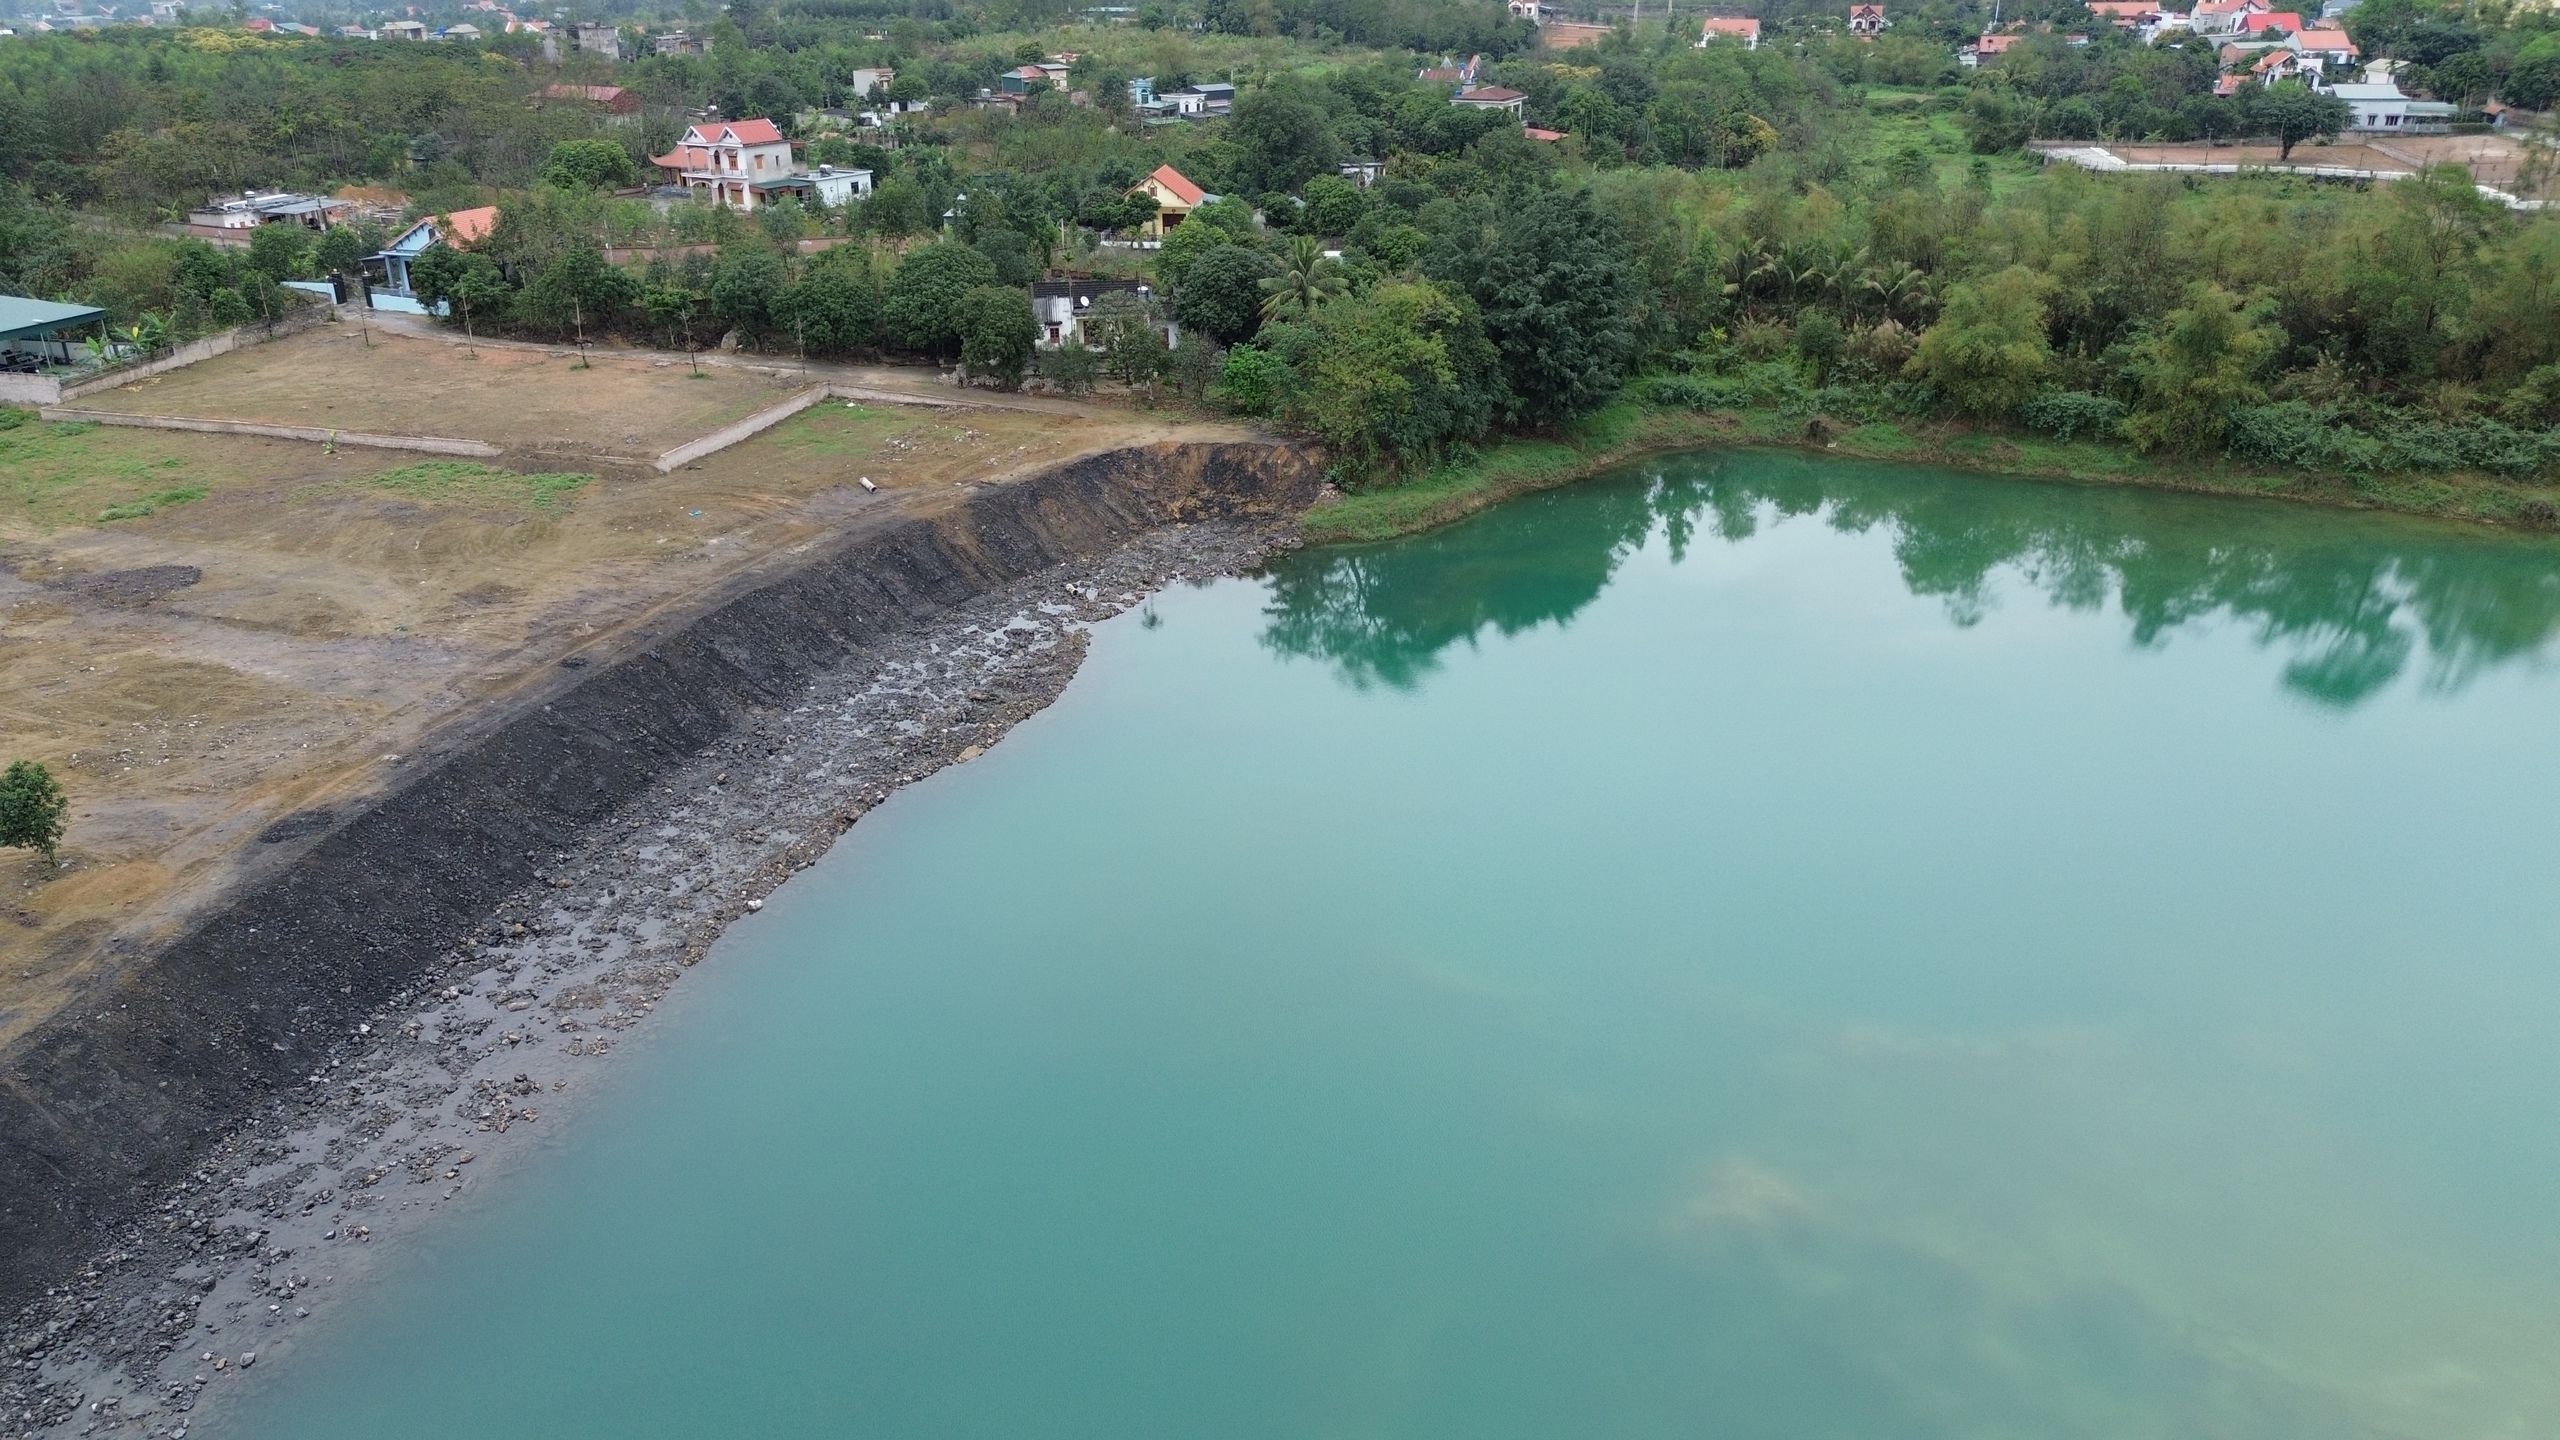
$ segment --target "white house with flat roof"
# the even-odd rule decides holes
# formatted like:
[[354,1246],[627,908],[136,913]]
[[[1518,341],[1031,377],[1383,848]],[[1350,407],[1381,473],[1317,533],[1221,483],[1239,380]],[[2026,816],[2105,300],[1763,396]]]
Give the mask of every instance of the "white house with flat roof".
[[2347,130],[2366,134],[2445,133],[2458,110],[2453,104],[2415,99],[2403,93],[2395,83],[2387,82],[2347,82],[2334,85],[2329,92],[2349,106],[2350,114]]

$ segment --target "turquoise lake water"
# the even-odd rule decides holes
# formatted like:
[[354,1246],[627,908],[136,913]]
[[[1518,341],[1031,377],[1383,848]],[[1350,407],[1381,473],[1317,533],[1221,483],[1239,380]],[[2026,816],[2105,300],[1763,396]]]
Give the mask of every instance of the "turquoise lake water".
[[245,1437],[894,1437],[903,1440],[1559,1440],[1563,1437],[2480,1437],[2560,1434],[2560,757],[2551,638],[2560,625],[2560,543],[2302,508],[1729,452],[1661,460],[1397,545],[1294,556],[1272,576],[1176,591],[1103,628],[1069,693],[985,757],[899,795],[725,939],[615,1085],[544,1155],[441,1225],[274,1366],[222,1433]]

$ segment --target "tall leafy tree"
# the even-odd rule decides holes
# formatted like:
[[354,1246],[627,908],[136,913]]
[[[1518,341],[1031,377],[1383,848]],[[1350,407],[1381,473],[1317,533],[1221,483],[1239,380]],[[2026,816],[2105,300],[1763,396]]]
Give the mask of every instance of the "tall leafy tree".
[[1261,285],[1279,269],[1266,252],[1244,246],[1224,245],[1210,251],[1190,267],[1183,287],[1175,299],[1175,314],[1185,327],[1205,333],[1222,345],[1233,345],[1250,337],[1260,323],[1264,295]]
[[1425,260],[1425,272],[1471,297],[1500,359],[1505,391],[1499,412],[1506,422],[1543,428],[1595,411],[1617,392],[1635,347],[1636,281],[1618,222],[1593,204],[1587,192],[1549,189],[1512,197],[1451,231]]
[[1331,172],[1336,162],[1339,145],[1323,113],[1308,101],[1288,92],[1259,88],[1237,99],[1225,136],[1239,151],[1237,182],[1245,193],[1257,195],[1278,191],[1293,191],[1314,176]]
[[2046,333],[2046,300],[2055,287],[2051,279],[2024,266],[2012,266],[1982,281],[1957,284],[1948,290],[1941,319],[1923,334],[1917,351],[1908,364],[1908,373],[1933,385],[1946,402],[1962,413],[1986,419],[2006,418],[2034,393],[2049,371],[2053,357]]
[[635,277],[609,264],[600,249],[589,243],[565,251],[548,264],[522,294],[521,309],[527,319],[560,332],[576,331],[582,335],[611,325],[624,309],[640,302],[642,285]]
[[2274,135],[2280,144],[2280,159],[2289,159],[2291,150],[2304,140],[2336,136],[2351,118],[2349,105],[2333,95],[2316,92],[2297,81],[2286,81],[2270,88],[2254,88],[2243,111],[2256,127]]
[[971,374],[993,378],[1009,390],[1017,387],[1033,356],[1038,330],[1028,291],[1011,286],[989,285],[976,288],[961,298],[959,323],[962,364]]
[[709,298],[711,313],[724,324],[737,330],[745,341],[758,344],[783,329],[775,310],[790,279],[781,257],[759,245],[729,247],[720,255],[710,283]]
[[2260,375],[2282,340],[2279,332],[2254,322],[2240,298],[2211,283],[2199,282],[2189,290],[2185,306],[2167,315],[2156,332],[2135,347],[2132,369],[2141,384],[2141,404],[2124,424],[2125,433],[2142,449],[2197,454],[2220,449],[2237,408],[2262,402],[2267,397]]
[[813,354],[839,355],[872,349],[878,342],[882,311],[880,288],[867,251],[848,246],[826,252],[808,265],[800,279],[785,290],[777,306],[778,316]]
[[565,189],[582,191],[630,186],[638,182],[638,171],[628,151],[616,142],[599,139],[564,140],[553,147],[540,175],[546,183]]
[[884,297],[884,323],[892,340],[905,348],[945,356],[956,353],[963,343],[964,302],[973,290],[997,283],[996,265],[974,249],[950,240],[919,249],[906,257],[887,281]]

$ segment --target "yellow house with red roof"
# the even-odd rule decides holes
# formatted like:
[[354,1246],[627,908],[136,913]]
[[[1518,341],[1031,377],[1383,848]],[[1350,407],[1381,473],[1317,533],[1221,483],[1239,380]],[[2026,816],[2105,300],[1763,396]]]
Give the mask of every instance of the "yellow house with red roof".
[[1147,238],[1160,241],[1195,210],[1215,198],[1169,164],[1160,167],[1134,185],[1127,193],[1132,196],[1144,194],[1155,200],[1156,214],[1141,230]]

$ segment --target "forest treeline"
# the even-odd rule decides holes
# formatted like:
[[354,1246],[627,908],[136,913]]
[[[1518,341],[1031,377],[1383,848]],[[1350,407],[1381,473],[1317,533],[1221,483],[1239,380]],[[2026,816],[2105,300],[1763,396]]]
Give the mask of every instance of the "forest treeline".
[[[2011,11],[2051,26],[1980,72],[1959,71],[1943,35],[1979,21],[1924,6],[1876,44],[1850,40],[1817,11],[1779,23],[1789,43],[1703,47],[1654,23],[1560,57],[1535,52],[1498,7],[1410,3],[1246,15],[1218,6],[1048,34],[1001,30],[1005,15],[960,5],[869,15],[858,0],[731,5],[706,56],[546,63],[525,36],[479,47],[259,40],[229,29],[97,32],[0,47],[0,158],[0,287],[82,297],[180,330],[271,302],[271,282],[339,268],[379,232],[231,257],[123,230],[240,183],[399,186],[421,214],[499,203],[499,233],[421,268],[420,288],[474,328],[954,361],[1009,383],[1035,370],[1071,391],[1105,380],[1172,391],[1324,436],[1355,483],[1386,483],[1506,432],[1553,432],[1630,391],[1653,405],[1774,409],[1857,421],[1944,418],[2322,470],[2479,470],[2538,477],[2560,458],[2560,220],[2505,209],[2452,166],[2386,186],[2040,172],[2018,147],[2037,134],[2164,138],[2263,133],[2300,91],[2216,97],[2210,47],[2144,45],[2066,6]],[[876,193],[845,211],[658,209],[611,194],[696,106],[784,120],[843,102],[859,68],[888,62],[900,97],[948,102],[901,122],[895,149],[816,137],[809,159],[873,169]],[[2458,92],[2513,83],[2552,36],[2542,12],[2369,0],[2353,14],[2360,35]],[[1034,354],[1027,283],[1055,267],[1145,278],[1151,289],[1104,306],[1089,350]],[[1522,91],[1526,122],[1567,136],[1533,140],[1512,115],[1452,105],[1405,25],[1477,25],[1485,80]],[[1146,217],[1130,185],[1166,163],[1218,195],[1156,252],[1096,249]],[[1142,126],[1129,113],[1126,80],[1238,82],[1235,113],[1206,125]],[[1005,67],[1074,49],[1069,85],[1005,112],[960,104]],[[648,97],[641,123],[620,126],[542,93],[560,78],[616,80]],[[1350,158],[1384,162],[1367,189],[1338,173]]]

